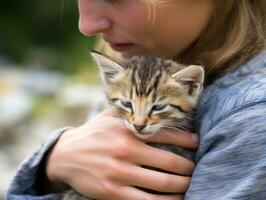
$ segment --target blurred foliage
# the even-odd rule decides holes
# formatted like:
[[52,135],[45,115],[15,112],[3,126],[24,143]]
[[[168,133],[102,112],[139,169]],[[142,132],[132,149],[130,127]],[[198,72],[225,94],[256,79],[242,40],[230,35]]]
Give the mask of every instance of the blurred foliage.
[[97,41],[97,37],[87,38],[78,31],[78,17],[77,2],[72,0],[47,0],[29,0],[25,1],[21,0],[13,1],[4,0],[0,2],[0,22],[1,26],[0,37],[0,56],[5,58],[13,63],[18,64],[21,66],[29,66],[50,68],[59,70],[65,73],[74,73],[78,71],[87,70],[91,65],[91,61],[88,55],[88,50],[93,48],[93,47]]

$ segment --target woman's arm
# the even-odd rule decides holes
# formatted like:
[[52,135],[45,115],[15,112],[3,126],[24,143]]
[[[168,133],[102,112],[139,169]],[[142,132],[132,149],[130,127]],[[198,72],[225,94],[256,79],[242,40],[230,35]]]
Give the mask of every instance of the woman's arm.
[[186,200],[204,200],[208,199],[223,200],[241,200],[250,199],[254,200],[265,199],[266,195],[266,108],[266,101],[262,101],[254,103],[247,104],[234,110],[221,118],[207,131],[201,139],[201,144],[199,150],[199,160],[192,177],[192,181],[189,189],[186,195]]
[[71,128],[69,127],[65,128],[62,128],[55,131],[47,138],[43,144],[41,144],[39,148],[22,162],[19,166],[15,175],[11,182],[6,196],[7,200],[16,200],[14,199],[23,200],[29,200],[27,199],[35,200],[44,199],[49,200],[59,199],[60,197],[57,193],[52,193],[45,195],[38,195],[39,191],[45,186],[37,184],[42,180],[40,180],[41,176],[40,171],[43,161],[43,159],[49,150],[56,142],[62,133]]

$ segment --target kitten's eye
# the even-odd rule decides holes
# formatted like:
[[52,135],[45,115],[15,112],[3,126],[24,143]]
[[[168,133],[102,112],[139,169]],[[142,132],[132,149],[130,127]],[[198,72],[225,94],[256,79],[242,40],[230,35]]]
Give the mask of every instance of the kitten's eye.
[[160,111],[164,109],[167,105],[168,104],[157,104],[159,105],[155,105],[152,107],[152,111]]
[[124,107],[132,109],[132,105],[131,102],[127,101],[121,101],[121,103]]

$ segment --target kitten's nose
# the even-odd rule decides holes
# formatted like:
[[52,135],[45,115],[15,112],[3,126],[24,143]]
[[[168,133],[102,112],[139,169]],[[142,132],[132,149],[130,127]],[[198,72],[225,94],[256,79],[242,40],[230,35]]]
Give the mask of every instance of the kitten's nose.
[[145,124],[143,125],[136,125],[134,124],[135,129],[140,132],[141,131],[145,128],[146,125]]

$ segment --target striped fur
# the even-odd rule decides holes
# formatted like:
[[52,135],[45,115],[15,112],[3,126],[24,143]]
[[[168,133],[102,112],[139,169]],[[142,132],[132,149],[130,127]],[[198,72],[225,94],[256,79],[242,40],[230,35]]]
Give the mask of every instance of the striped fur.
[[[150,137],[157,133],[163,128],[176,128],[186,130],[191,130],[190,123],[191,113],[196,104],[201,91],[203,80],[203,69],[199,66],[186,66],[173,62],[173,61],[155,57],[134,57],[119,64],[111,60],[100,55],[96,54],[94,57],[98,64],[102,74],[103,81],[105,84],[105,91],[108,101],[118,114],[124,119],[127,126],[135,135],[141,138],[145,138]],[[165,109],[153,109],[165,105]],[[124,104],[131,104],[131,106],[127,106]]]

